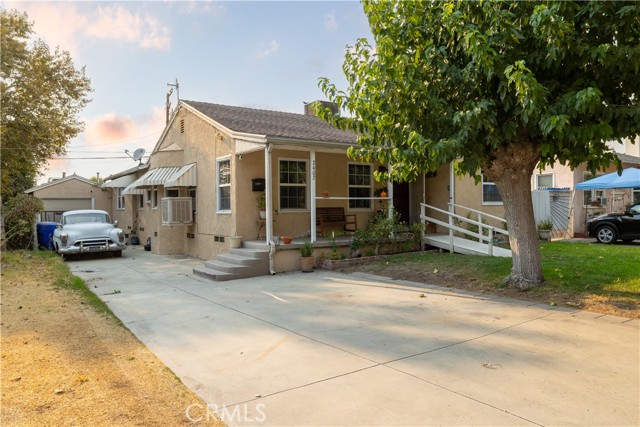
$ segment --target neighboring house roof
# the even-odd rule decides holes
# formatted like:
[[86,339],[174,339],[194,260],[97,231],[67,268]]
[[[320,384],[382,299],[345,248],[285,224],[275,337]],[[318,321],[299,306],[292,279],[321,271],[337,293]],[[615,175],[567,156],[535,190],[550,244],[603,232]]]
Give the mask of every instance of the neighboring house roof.
[[620,153],[616,153],[616,154],[622,163],[637,165],[640,165],[640,157],[638,157],[626,154]]
[[356,144],[356,134],[348,131],[343,131],[321,120],[315,116],[292,113],[215,104],[193,101],[181,100],[182,103],[195,109],[212,120],[233,131],[243,133],[266,136],[267,138],[299,140],[318,142],[328,142],[350,144]]
[[139,171],[141,171],[149,168],[149,163],[147,162],[148,163],[138,165],[132,168],[111,175],[106,177],[104,181],[110,181],[124,176],[133,174]]
[[67,182],[71,180],[77,180],[92,185],[96,187],[101,187],[94,182],[81,176],[74,174],[68,176],[64,178],[57,179],[53,181],[42,184],[31,188],[25,191],[25,193],[29,194],[46,188],[61,184]]

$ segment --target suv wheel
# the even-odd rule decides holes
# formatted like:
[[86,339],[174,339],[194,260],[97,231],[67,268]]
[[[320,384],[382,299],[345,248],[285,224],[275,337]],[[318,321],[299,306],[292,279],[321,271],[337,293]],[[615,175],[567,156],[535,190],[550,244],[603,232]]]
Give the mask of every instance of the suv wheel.
[[597,229],[596,236],[597,241],[601,243],[608,244],[616,242],[617,238],[617,233],[614,227],[609,225],[605,225]]

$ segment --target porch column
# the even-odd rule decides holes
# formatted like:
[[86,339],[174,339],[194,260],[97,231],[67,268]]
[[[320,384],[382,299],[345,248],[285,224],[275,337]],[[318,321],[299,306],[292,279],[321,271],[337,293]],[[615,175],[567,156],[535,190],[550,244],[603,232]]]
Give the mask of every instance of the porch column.
[[271,161],[272,163],[271,152],[272,147],[271,144],[267,144],[265,151],[265,198],[266,203],[265,207],[266,211],[265,225],[266,231],[266,243],[269,244],[273,238],[272,236],[273,230],[273,226],[272,222],[273,218],[272,199],[272,184]]
[[[388,193],[388,217],[389,219],[393,218],[394,207],[393,204],[393,183],[389,177],[388,183],[387,181]],[[390,175],[392,171],[392,165],[388,163],[388,171]]]
[[310,197],[311,199],[310,207],[311,211],[310,218],[311,223],[310,226],[311,234],[310,239],[311,243],[316,243],[316,156],[315,158],[316,153],[315,150],[311,150],[310,153],[311,175],[310,191],[311,195]]

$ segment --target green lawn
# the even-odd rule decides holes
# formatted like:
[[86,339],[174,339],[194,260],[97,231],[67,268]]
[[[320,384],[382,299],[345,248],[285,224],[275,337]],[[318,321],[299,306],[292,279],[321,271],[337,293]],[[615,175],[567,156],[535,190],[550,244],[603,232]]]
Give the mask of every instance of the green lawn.
[[[540,244],[544,275],[546,282],[541,290],[554,290],[571,293],[586,293],[628,297],[640,300],[640,246],[607,245],[588,243],[564,242],[545,242]],[[511,259],[492,257],[464,255],[453,255],[446,253],[427,252],[394,256],[386,260],[390,265],[408,263],[418,268],[436,269],[440,271],[455,272],[458,277],[473,277],[499,287],[503,286],[502,281],[511,271]]]

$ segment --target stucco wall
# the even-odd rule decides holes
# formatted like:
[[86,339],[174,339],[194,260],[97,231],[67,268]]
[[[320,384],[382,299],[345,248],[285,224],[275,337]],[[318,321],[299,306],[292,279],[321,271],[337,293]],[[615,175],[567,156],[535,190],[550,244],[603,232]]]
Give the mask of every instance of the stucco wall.
[[87,209],[91,208],[90,201],[93,196],[94,202],[94,209],[104,210],[112,214],[111,203],[111,192],[98,186],[76,179],[70,179],[35,191],[34,190],[33,195],[41,199],[45,205],[45,210],[50,210],[54,208],[64,207],[63,211],[77,208],[73,204],[65,208],[64,200],[80,200],[87,201]]

